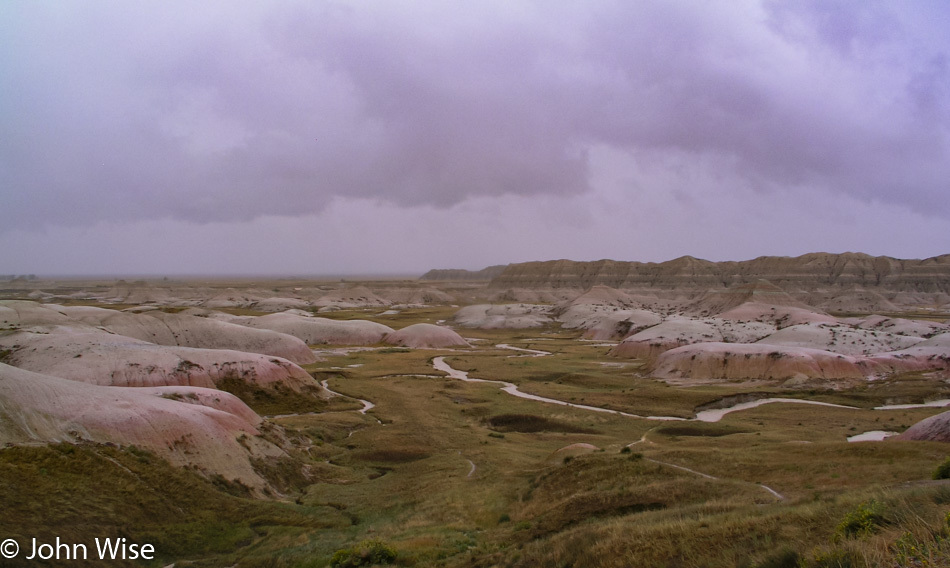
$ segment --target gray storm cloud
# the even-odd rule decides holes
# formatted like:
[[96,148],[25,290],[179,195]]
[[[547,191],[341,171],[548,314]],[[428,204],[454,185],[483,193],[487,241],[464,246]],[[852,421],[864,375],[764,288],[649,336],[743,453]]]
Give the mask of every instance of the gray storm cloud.
[[396,204],[448,207],[479,195],[581,194],[589,189],[589,148],[607,146],[642,160],[666,155],[712,163],[755,188],[839,192],[942,216],[950,215],[946,183],[950,176],[950,68],[945,27],[950,17],[941,3],[774,2],[604,2],[564,3],[154,3],[94,2],[81,4],[9,2],[0,7],[0,229],[161,218],[200,222],[245,220],[267,215],[302,215],[320,212],[336,197],[369,198]]

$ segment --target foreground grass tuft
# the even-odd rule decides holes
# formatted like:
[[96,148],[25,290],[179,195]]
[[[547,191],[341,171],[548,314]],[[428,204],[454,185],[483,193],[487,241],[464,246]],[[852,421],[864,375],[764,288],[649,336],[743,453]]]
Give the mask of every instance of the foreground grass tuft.
[[847,537],[865,537],[875,532],[887,522],[884,513],[884,505],[880,502],[875,500],[871,500],[862,504],[853,510],[847,513],[836,529],[836,535]]
[[938,466],[934,472],[933,477],[934,480],[950,479],[950,456],[945,461]]
[[355,568],[365,566],[391,565],[397,560],[397,553],[394,548],[378,540],[360,542],[356,547],[340,549],[331,557],[330,566],[334,568]]

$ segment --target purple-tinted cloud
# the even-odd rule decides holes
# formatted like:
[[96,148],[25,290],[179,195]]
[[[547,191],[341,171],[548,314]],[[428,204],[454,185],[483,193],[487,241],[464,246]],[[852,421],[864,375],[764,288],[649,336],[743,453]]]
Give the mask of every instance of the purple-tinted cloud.
[[445,208],[481,195],[578,195],[590,190],[589,148],[607,147],[636,156],[672,156],[710,163],[759,191],[841,192],[863,200],[899,204],[933,215],[950,216],[947,181],[950,177],[950,76],[945,25],[949,12],[939,3],[888,4],[859,2],[761,3],[750,0],[716,5],[691,2],[477,3],[288,3],[6,4],[0,11],[0,228],[87,224],[102,220],[175,219],[200,222],[248,220],[265,215],[298,216],[321,212],[335,197],[369,198],[404,206],[429,204]]

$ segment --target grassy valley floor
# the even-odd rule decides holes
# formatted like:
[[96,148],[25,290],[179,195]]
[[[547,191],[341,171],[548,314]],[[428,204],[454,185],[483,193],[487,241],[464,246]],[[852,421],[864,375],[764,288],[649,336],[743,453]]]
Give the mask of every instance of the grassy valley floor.
[[[255,464],[280,493],[270,500],[250,498],[239,484],[170,466],[146,451],[89,444],[5,448],[0,451],[0,537],[25,542],[32,537],[83,542],[110,536],[154,543],[158,556],[151,566],[350,566],[390,563],[403,566],[707,566],[711,567],[850,566],[950,566],[950,486],[930,478],[950,452],[946,444],[896,441],[849,443],[846,437],[869,430],[900,431],[942,409],[873,410],[877,405],[948,398],[947,384],[913,375],[840,389],[789,390],[778,385],[739,383],[676,387],[648,378],[640,361],[608,358],[605,344],[578,340],[578,333],[553,328],[461,332],[472,340],[472,349],[414,350],[379,346],[330,356],[306,369],[340,395],[318,409],[303,408],[299,399],[257,401],[294,446],[284,462]],[[803,398],[856,408],[777,403],[733,413],[714,423],[641,419],[518,398],[500,390],[500,384],[462,382],[432,368],[438,356],[473,378],[508,381],[526,393],[638,415],[690,419],[699,407],[738,395]],[[375,317],[367,311],[333,312],[333,318],[368,317],[394,327],[446,319],[452,310],[436,308]],[[502,348],[499,344],[551,353],[543,356]],[[376,405],[364,414],[359,398]]]

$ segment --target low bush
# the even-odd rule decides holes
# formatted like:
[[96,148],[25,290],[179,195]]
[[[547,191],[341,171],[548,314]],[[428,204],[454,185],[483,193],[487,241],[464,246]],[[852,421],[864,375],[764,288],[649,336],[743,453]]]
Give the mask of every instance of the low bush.
[[933,479],[937,480],[946,479],[950,479],[950,456],[944,462],[937,467],[933,474]]
[[852,511],[846,514],[844,518],[837,527],[836,532],[836,536],[853,537],[862,537],[870,535],[886,523],[883,504],[873,499],[860,505]]
[[397,558],[397,553],[394,548],[378,540],[360,542],[356,547],[337,550],[333,555],[330,562],[331,568],[353,568],[366,566],[393,564]]
[[761,562],[755,565],[758,568],[799,568],[804,561],[797,551],[788,548],[784,548],[768,556]]
[[491,428],[504,432],[521,432],[525,433],[544,432],[587,433],[598,433],[594,430],[578,426],[557,420],[553,420],[540,416],[524,414],[503,414],[489,418],[487,422]]

